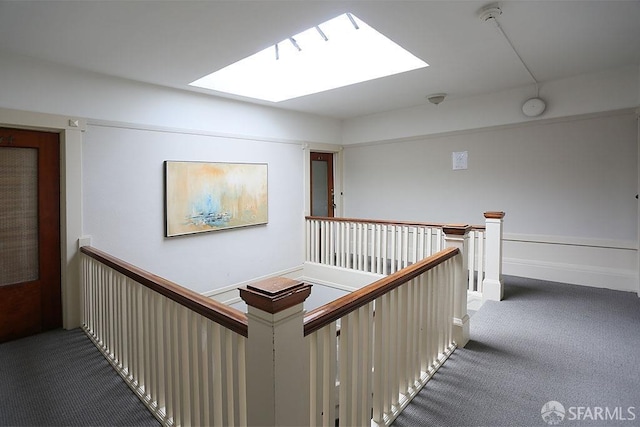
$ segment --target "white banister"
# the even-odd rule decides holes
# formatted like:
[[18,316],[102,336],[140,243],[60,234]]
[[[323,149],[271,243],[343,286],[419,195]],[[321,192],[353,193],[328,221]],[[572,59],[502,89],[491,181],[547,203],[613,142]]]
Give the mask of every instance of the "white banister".
[[[342,218],[307,217],[307,236],[306,261],[386,275],[393,273],[424,258],[440,251],[445,247],[445,239],[442,224],[415,223]],[[473,226],[469,232],[468,257],[466,264],[469,270],[467,292],[475,299],[500,299],[494,295],[502,295],[502,224],[503,212],[485,212],[486,221],[485,225]],[[489,286],[487,295],[483,297],[485,283]]]
[[453,318],[458,304],[454,299],[461,298],[465,303],[467,296],[455,291],[457,268],[461,268],[463,256],[458,248],[450,248],[411,265],[370,285],[316,309],[305,315],[305,333],[308,337],[310,374],[310,412],[307,424],[314,426],[334,426],[337,421],[340,425],[355,426],[371,425],[388,427],[455,349]]
[[248,323],[249,335],[246,348],[247,400],[247,422],[249,426],[301,426],[309,423],[310,363],[308,341],[304,338],[303,323],[303,303],[311,291],[311,285],[284,278],[271,278],[240,288],[240,296],[248,305]]
[[503,233],[503,224],[504,212],[486,212],[484,215],[486,219],[486,264],[485,277],[483,283],[483,299],[499,301],[502,300],[504,293],[504,285],[502,277],[502,255]]
[[469,232],[468,259],[468,268],[469,272],[468,283],[468,292],[474,296],[481,298],[483,289],[483,284],[485,269],[485,231],[484,227],[473,227]]
[[85,332],[130,387],[161,423],[167,426],[208,425],[217,426],[246,425],[246,400],[245,349],[246,321],[243,315],[184,288],[139,269],[95,249],[83,246],[81,259],[82,273],[82,326]]
[[459,249],[464,256],[456,258],[453,272],[454,276],[454,308],[452,321],[454,330],[453,334],[456,344],[460,347],[464,347],[469,340],[469,317],[467,313],[467,293],[469,269],[467,265],[468,259],[467,253],[469,244],[469,232],[471,227],[467,225],[444,226],[445,239],[447,247],[455,248]]

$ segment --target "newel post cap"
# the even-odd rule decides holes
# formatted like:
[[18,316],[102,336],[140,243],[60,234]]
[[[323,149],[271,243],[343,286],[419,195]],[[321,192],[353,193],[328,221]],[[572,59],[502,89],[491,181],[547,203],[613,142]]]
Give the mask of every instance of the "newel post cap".
[[443,225],[443,230],[446,235],[456,235],[463,236],[467,234],[471,229],[472,228],[470,225],[464,224],[449,224],[444,226]]
[[240,288],[240,296],[248,305],[269,313],[274,314],[300,303],[304,302],[311,292],[311,284],[307,284],[303,282],[281,277],[275,277],[255,282]]
[[484,213],[484,217],[487,219],[503,219],[505,215],[505,212],[499,211],[489,211]]

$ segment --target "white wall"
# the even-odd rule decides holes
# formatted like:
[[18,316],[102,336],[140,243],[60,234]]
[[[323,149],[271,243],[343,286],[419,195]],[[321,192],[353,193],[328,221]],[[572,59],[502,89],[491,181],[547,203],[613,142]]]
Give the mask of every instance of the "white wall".
[[[81,235],[90,235],[94,246],[197,291],[203,292],[301,265],[303,260],[303,220],[304,206],[303,145],[309,143],[330,144],[340,140],[341,122],[331,119],[242,103],[117,79],[0,52],[0,86],[2,90],[0,106],[20,114],[18,110],[55,114],[65,118],[89,118],[76,158],[82,158],[82,195],[64,202],[81,210],[71,216],[82,221],[81,230],[70,242],[72,251]],[[269,225],[167,239],[163,238],[163,160],[190,160],[269,163]],[[43,127],[37,120],[32,122],[20,122],[20,126]]]
[[[302,264],[303,260],[303,228],[302,147],[296,144],[274,143],[201,135],[191,135],[90,125],[86,131],[83,155],[84,195],[84,232],[92,236],[92,245],[157,274],[200,292],[206,291]],[[269,187],[269,220],[267,225],[170,238],[164,238],[163,165],[164,160],[171,160],[268,163]]]
[[341,141],[341,123],[337,120],[245,103],[109,77],[15,55],[0,51],[0,81],[2,88],[0,107],[22,110],[64,115],[73,115],[86,118],[121,122],[132,124],[157,126],[188,131],[192,130],[253,137],[268,140],[272,139],[328,143],[332,144]]
[[[629,290],[637,290],[636,242],[638,217],[637,204],[638,156],[635,112],[629,110],[560,119],[555,119],[407,139],[394,142],[345,146],[345,216],[474,224],[484,223],[482,212],[489,210],[505,210],[505,273]],[[455,151],[468,151],[468,170],[452,170],[451,154]]]
[[520,109],[524,101],[536,95],[534,86],[513,88],[508,90],[465,98],[458,97],[454,91],[438,107],[427,102],[420,106],[346,120],[343,125],[343,144],[350,144],[391,140],[401,138],[416,137],[460,130],[471,130],[499,125],[514,124],[541,119],[556,118],[637,107],[640,103],[640,69],[637,65],[617,69],[609,70],[594,74],[581,75],[540,84],[540,97],[546,101],[547,107],[543,115],[538,118],[526,118]]
[[[626,254],[613,260],[611,248],[623,254],[636,253],[637,207],[637,160],[636,135],[630,143],[631,114],[517,124],[524,120],[519,109],[523,101],[534,94],[527,87],[465,99],[449,98],[437,108],[429,105],[341,122],[331,119],[257,106],[113,78],[0,52],[0,108],[90,119],[83,143],[83,211],[69,213],[70,218],[84,218],[83,232],[93,236],[93,244],[124,258],[132,257],[144,267],[202,292],[297,266],[301,259],[291,248],[302,243],[303,181],[303,144],[374,143],[345,149],[345,216],[357,216],[480,223],[483,210],[507,210],[505,227],[512,246],[505,247],[505,257],[511,257],[511,272],[540,275],[573,269],[587,276],[594,268],[606,278],[613,272],[627,278],[637,275],[637,258],[628,263]],[[166,240],[162,232],[162,160],[171,159],[269,162],[270,166],[270,225]],[[549,102],[544,117],[558,117],[637,106],[640,102],[640,73],[637,66],[542,84],[540,95]],[[469,171],[452,173],[449,169],[451,151],[469,150]],[[185,253],[199,264],[214,249],[220,261],[202,272],[186,266]],[[530,255],[551,253],[548,245],[570,251],[554,257]],[[238,255],[250,259],[249,268],[237,270]],[[428,200],[444,200],[448,205],[446,213]],[[283,223],[300,219],[300,231]],[[20,126],[43,127],[41,123],[20,121]],[[80,200],[65,200],[68,206],[80,206]],[[480,188],[487,194],[483,199],[473,195]],[[590,248],[584,258],[578,248]],[[464,128],[465,132],[436,135]],[[507,124],[505,128],[482,128]],[[245,255],[245,247],[256,246]],[[398,143],[375,145],[393,140]]]

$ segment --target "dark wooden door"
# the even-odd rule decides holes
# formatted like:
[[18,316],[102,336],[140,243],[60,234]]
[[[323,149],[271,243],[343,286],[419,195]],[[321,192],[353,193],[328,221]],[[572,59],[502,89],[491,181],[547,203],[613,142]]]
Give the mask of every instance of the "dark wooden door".
[[311,162],[310,168],[311,174],[311,216],[334,217],[334,211],[335,207],[334,194],[333,159],[333,153],[326,153],[310,152]]
[[0,128],[0,342],[6,341],[34,334],[43,331],[60,327],[62,323],[61,294],[60,209],[60,174],[59,137],[56,133]]

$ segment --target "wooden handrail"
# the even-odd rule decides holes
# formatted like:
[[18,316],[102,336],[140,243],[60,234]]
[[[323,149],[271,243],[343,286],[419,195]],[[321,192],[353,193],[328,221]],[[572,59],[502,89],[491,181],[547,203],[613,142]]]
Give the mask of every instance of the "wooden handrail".
[[[403,221],[376,220],[370,219],[345,218],[335,217],[305,216],[305,220],[316,220],[338,222],[346,222],[363,223],[385,225],[415,226],[430,227],[436,227],[441,228],[447,225],[443,223],[429,223],[425,222]],[[475,230],[484,230],[486,225],[471,225],[471,228]]]
[[331,217],[307,216],[306,215],[305,219],[310,220],[320,220],[338,222],[346,222],[365,223],[385,225],[393,225],[414,226],[437,227],[442,227],[447,224],[437,223],[416,222],[408,221],[394,221],[384,220],[362,219],[353,218]]
[[373,283],[326,304],[311,311],[304,316],[304,335],[306,336],[322,328],[332,322],[354,311],[381,296],[393,290],[412,279],[448,260],[460,253],[458,248],[448,248],[381,279]]
[[248,338],[248,326],[246,314],[236,309],[218,302],[163,278],[148,272],[102,251],[89,246],[80,247],[81,252],[148,288],[205,317],[243,336]]

